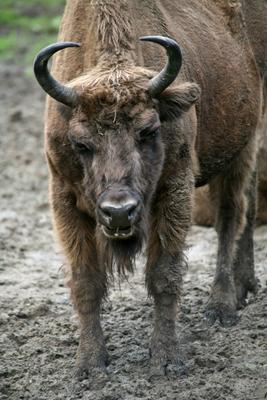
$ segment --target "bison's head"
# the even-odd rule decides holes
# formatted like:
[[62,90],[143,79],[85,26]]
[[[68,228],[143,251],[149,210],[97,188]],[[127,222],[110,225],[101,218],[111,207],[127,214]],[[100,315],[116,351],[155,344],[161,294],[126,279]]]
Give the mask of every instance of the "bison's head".
[[[166,122],[175,121],[171,128],[173,135],[179,135],[179,121],[199,96],[199,87],[192,83],[184,83],[172,88],[167,88],[176,78],[180,69],[182,60],[180,48],[174,40],[161,37],[146,37],[142,40],[153,41],[164,46],[168,54],[168,63],[158,75],[147,69],[128,64],[109,66],[107,61],[100,63],[88,73],[77,78],[65,86],[56,81],[48,72],[47,63],[52,54],[65,48],[79,45],[71,42],[53,44],[41,51],[35,59],[35,74],[40,84],[48,94],[69,109],[68,128],[61,143],[57,141],[56,157],[65,159],[65,165],[72,163],[72,167],[76,172],[76,183],[80,181],[79,189],[80,203],[85,211],[96,221],[96,236],[99,242],[105,242],[116,253],[130,258],[140,250],[148,231],[148,216],[150,212],[151,202],[161,175],[164,162],[167,137],[169,131]],[[161,130],[161,124],[165,124],[165,128]],[[65,157],[69,157],[68,164]],[[58,166],[54,165],[56,171]]]

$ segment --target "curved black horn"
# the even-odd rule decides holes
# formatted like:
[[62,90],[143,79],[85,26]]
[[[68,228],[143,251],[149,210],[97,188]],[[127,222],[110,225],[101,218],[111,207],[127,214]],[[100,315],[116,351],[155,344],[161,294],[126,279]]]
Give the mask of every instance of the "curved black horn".
[[167,52],[168,57],[168,61],[163,70],[150,81],[149,87],[149,91],[152,97],[156,97],[162,92],[174,81],[178,74],[181,68],[182,62],[182,55],[181,50],[177,42],[171,38],[160,36],[145,36],[140,38],[141,41],[146,41],[153,42],[159,44],[165,48]]
[[75,105],[77,96],[74,89],[68,87],[61,84],[54,79],[49,72],[47,67],[48,61],[53,54],[60,50],[71,47],[78,47],[81,45],[79,43],[71,42],[60,42],[58,43],[52,44],[41,50],[37,55],[34,61],[34,72],[37,80],[46,93],[56,100],[68,106],[72,107]]

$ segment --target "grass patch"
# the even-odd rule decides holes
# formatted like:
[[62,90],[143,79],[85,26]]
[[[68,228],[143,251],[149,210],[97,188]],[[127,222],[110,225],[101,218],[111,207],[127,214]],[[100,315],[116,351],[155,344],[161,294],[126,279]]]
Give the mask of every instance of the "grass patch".
[[16,47],[17,43],[17,37],[16,33],[13,32],[8,35],[0,38],[0,56],[2,55],[6,57],[9,57],[12,53],[12,49],[14,49]]
[[36,53],[42,48],[56,40],[61,17],[64,8],[65,0],[0,0],[0,61],[14,62],[18,65],[27,69],[32,66],[32,61]]

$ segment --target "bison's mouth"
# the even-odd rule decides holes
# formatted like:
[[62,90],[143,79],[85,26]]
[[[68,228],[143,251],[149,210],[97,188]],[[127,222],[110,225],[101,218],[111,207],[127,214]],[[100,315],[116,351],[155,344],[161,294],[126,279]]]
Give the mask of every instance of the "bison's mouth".
[[110,239],[120,239],[124,240],[129,238],[133,236],[134,229],[132,226],[122,227],[111,228],[106,226],[102,225],[102,230],[105,236],[109,238]]

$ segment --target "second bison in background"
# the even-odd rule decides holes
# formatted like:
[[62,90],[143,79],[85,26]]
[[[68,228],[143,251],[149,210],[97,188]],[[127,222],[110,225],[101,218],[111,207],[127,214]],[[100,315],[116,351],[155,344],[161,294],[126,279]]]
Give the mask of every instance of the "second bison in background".
[[[259,131],[259,146],[257,164],[258,168],[257,203],[256,221],[257,225],[267,224],[267,112],[263,120],[262,126]],[[211,194],[208,186],[197,188],[195,195],[193,218],[194,224],[205,226],[213,226],[215,222],[216,204],[214,204],[214,199],[211,198]]]
[[[257,166],[258,174],[257,209],[256,218],[258,224],[267,224],[267,22],[267,4],[265,0],[242,0],[242,8],[247,30],[246,30],[252,50],[253,51],[262,83],[263,103],[262,117],[258,129],[257,138],[258,156]],[[196,190],[193,218],[195,223],[204,226],[212,226],[215,222],[216,207],[214,195],[210,191],[208,186]],[[214,0],[217,2],[223,4],[225,0]],[[240,6],[238,1],[236,6]]]

